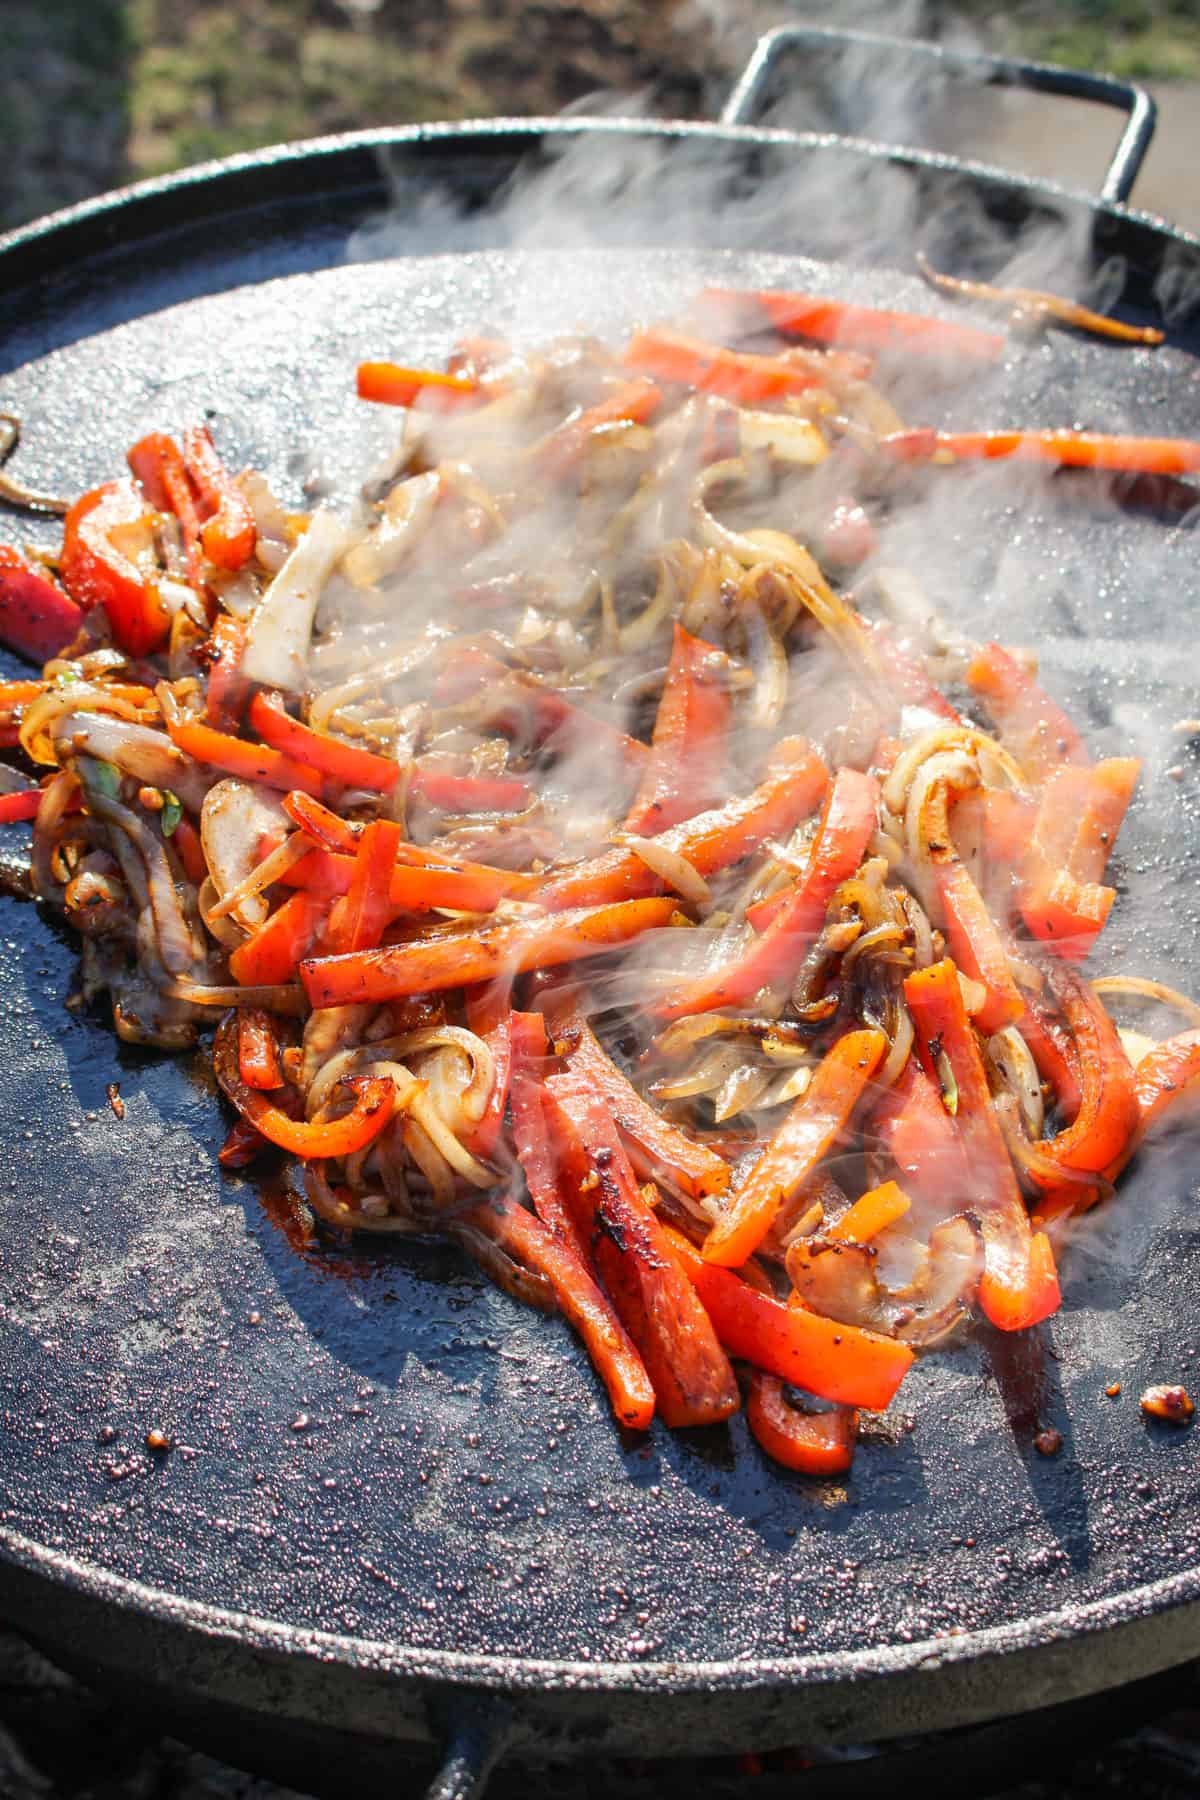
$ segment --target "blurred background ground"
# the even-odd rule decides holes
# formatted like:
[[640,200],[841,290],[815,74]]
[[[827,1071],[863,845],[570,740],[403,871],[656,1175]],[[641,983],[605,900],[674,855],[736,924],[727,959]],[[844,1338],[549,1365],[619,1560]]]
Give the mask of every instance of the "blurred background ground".
[[[124,182],[259,145],[358,127],[487,114],[555,112],[599,94],[637,95],[641,109],[687,118],[715,111],[759,30],[799,14],[776,0],[419,0],[0,0],[0,230]],[[899,32],[973,39],[977,44],[1115,72],[1152,83],[1163,107],[1164,133],[1138,194],[1141,203],[1200,226],[1193,171],[1200,146],[1200,10],[1193,0],[1018,0],[1001,14],[986,0],[897,0],[811,0],[803,14]],[[1092,183],[1114,133],[1111,118],[1015,123],[1001,111],[987,125],[989,148],[1019,163]]]

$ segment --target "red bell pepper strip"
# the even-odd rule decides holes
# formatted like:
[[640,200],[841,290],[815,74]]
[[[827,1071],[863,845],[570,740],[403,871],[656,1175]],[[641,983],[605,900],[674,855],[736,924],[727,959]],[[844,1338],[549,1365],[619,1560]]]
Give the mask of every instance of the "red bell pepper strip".
[[651,749],[634,802],[624,821],[626,830],[643,835],[657,834],[717,804],[721,798],[732,709],[724,674],[727,659],[711,645],[691,635],[676,620],[671,657],[653,731]]
[[811,848],[805,874],[774,903],[766,927],[730,963],[688,982],[654,1007],[656,1015],[666,1019],[745,1004],[762,988],[793,973],[819,931],[836,889],[858,869],[877,822],[879,791],[875,777],[845,767],[837,773]]
[[1012,751],[1033,782],[1040,784],[1051,772],[1065,764],[1088,764],[1089,759],[1083,740],[1068,716],[1040,687],[1027,669],[998,644],[988,643],[970,663],[966,678],[970,689],[984,700],[1005,744]]
[[1009,460],[1045,463],[1053,466],[1170,476],[1200,472],[1200,441],[1115,435],[1065,429],[1033,430],[997,430],[978,432],[942,432],[921,429],[890,434],[880,440],[880,448],[902,461]]
[[[425,913],[439,908],[471,912],[491,912],[505,892],[504,884],[496,879],[496,873],[484,868],[479,873],[450,866],[425,865],[393,866],[388,880],[391,912]],[[315,849],[280,874],[279,882],[332,900],[349,894],[353,880],[355,858]]]
[[637,380],[619,385],[601,400],[573,417],[569,417],[551,431],[536,448],[535,459],[541,471],[552,479],[561,479],[575,467],[585,454],[590,435],[600,428],[624,422],[646,422],[658,409],[662,397],[660,389],[651,380]]
[[402,839],[402,828],[395,821],[377,820],[368,825],[361,835],[349,890],[331,909],[326,936],[330,948],[339,952],[355,952],[378,947],[394,914],[391,892],[391,878],[395,868],[395,851]]
[[419,396],[435,396],[444,405],[460,405],[474,401],[479,392],[479,383],[475,379],[434,370],[411,369],[386,361],[368,361],[357,366],[356,389],[359,398],[372,402],[407,407],[411,407]]
[[[661,833],[662,845],[684,856],[702,876],[711,875],[744,859],[772,837],[789,832],[819,804],[828,784],[828,771],[815,751],[810,751],[790,767],[771,777],[748,796]],[[664,884],[632,850],[618,849],[542,878],[534,896],[544,907],[555,909],[639,897],[661,892]]]
[[569,701],[556,690],[521,674],[484,650],[471,646],[455,649],[442,668],[435,685],[435,696],[450,705],[484,693],[488,701],[487,723],[506,734],[555,751],[585,748],[592,754],[611,753],[634,770],[644,767],[648,754],[647,745]]
[[0,643],[40,666],[58,655],[78,634],[84,614],[49,575],[12,546],[0,544]]
[[432,808],[449,813],[508,812],[524,810],[532,801],[535,792],[528,782],[518,778],[468,775],[451,772],[429,762],[417,762],[414,767],[409,783],[409,794],[419,798]]
[[897,1082],[876,1107],[870,1122],[870,1130],[897,1168],[905,1186],[949,1215],[968,1188],[968,1169],[961,1140],[943,1102],[938,1083],[927,1074],[915,1057],[910,1059]]
[[552,1144],[544,1105],[543,1066],[548,1050],[544,1020],[541,1014],[512,1012],[510,1022],[513,1062],[511,1086],[512,1131],[516,1158],[522,1170],[535,1212],[544,1225],[571,1247],[585,1267],[588,1261],[586,1247],[559,1189],[557,1155]]
[[720,1156],[660,1115],[650,1102],[644,1099],[610,1059],[590,1029],[582,1013],[574,1005],[552,1006],[548,1010],[556,1054],[564,1058],[568,1070],[601,1098],[631,1150],[640,1173],[650,1180],[661,1180],[695,1199],[721,1194],[730,1186],[730,1167]]
[[956,966],[946,959],[905,979],[905,995],[916,1027],[918,1051],[926,1074],[939,1084],[954,1121],[966,1160],[968,1187],[961,1199],[977,1214],[985,1242],[985,1267],[979,1290],[980,1303],[988,1319],[1001,1329],[1014,1330],[1034,1325],[1058,1308],[1059,1294],[1048,1243],[1031,1238],[1028,1216],[992,1102],[978,1042],[966,1014]]
[[1011,789],[977,788],[961,793],[955,798],[951,817],[954,841],[961,846],[973,841],[978,847],[985,863],[985,877],[1016,876],[1023,867],[1028,854],[1036,813],[1033,803]]
[[943,861],[934,856],[934,879],[943,913],[946,934],[950,950],[961,971],[984,988],[984,1002],[974,1017],[979,1030],[988,1036],[1019,1020],[1026,1004],[1013,979],[1003,939],[988,908],[967,869],[948,842],[948,853]]
[[846,1032],[829,1050],[815,1072],[811,1083],[773,1134],[706,1239],[703,1249],[704,1261],[735,1268],[745,1262],[763,1242],[780,1209],[825,1156],[843,1132],[886,1051],[888,1039],[878,1030]]
[[253,511],[247,498],[222,463],[206,426],[194,426],[184,433],[183,451],[186,468],[211,515],[201,528],[201,543],[209,560],[224,570],[235,571],[243,567],[255,553],[257,530]]
[[356,1094],[352,1112],[329,1122],[295,1120],[264,1094],[246,1085],[239,1074],[236,1017],[228,1014],[218,1027],[214,1042],[213,1063],[218,1083],[244,1120],[272,1143],[301,1159],[344,1157],[366,1148],[386,1128],[394,1113],[395,1085],[386,1077],[356,1078],[343,1084]]
[[219,730],[236,732],[240,725],[254,686],[241,672],[240,666],[246,644],[246,628],[244,623],[231,615],[222,614],[214,621],[210,636],[201,653],[208,664],[208,677],[205,706],[206,719]]
[[651,929],[668,926],[676,911],[673,900],[656,898],[519,920],[338,957],[310,959],[301,965],[301,976],[314,1008],[364,1001],[384,1001],[493,980],[500,975],[550,967],[612,950]]
[[659,380],[725,396],[733,401],[751,404],[808,392],[822,385],[822,374],[811,365],[776,357],[740,352],[670,331],[659,329],[642,332],[632,338],[622,358],[626,366]]
[[1123,1153],[1139,1128],[1140,1112],[1134,1072],[1122,1045],[1116,1027],[1098,995],[1072,971],[1061,967],[1049,973],[1048,982],[1074,1040],[1079,1066],[1081,1097],[1078,1113],[1070,1125],[1054,1137],[1037,1145],[1039,1160],[1051,1162],[1064,1171],[1099,1173]]
[[39,786],[14,792],[0,793],[0,825],[30,820],[36,817],[44,792]]
[[562,1313],[580,1337],[597,1372],[606,1387],[614,1415],[628,1430],[648,1430],[655,1410],[655,1393],[644,1365],[606,1295],[599,1289],[591,1272],[570,1243],[508,1196],[492,1197],[466,1216],[520,1263],[545,1277],[550,1282]]
[[306,726],[287,713],[278,697],[261,691],[255,694],[250,706],[250,723],[263,741],[292,759],[330,776],[344,786],[365,788],[377,793],[390,793],[399,781],[400,767],[395,761],[353,746]]
[[547,1115],[560,1158],[560,1180],[582,1236],[589,1242],[601,1279],[646,1368],[663,1421],[672,1428],[717,1423],[739,1408],[739,1395],[734,1374],[700,1299],[678,1264],[663,1229],[640,1192],[615,1128],[601,1100],[571,1075],[550,1076],[546,1084]]
[[1071,962],[1081,962],[1087,957],[1106,922],[1116,897],[1114,889],[1097,883],[1082,883],[1066,869],[1043,873],[1025,890],[1020,903],[1021,915],[1031,934],[1061,957]]
[[179,819],[170,841],[177,853],[185,875],[196,887],[201,886],[208,873],[208,867],[198,830],[186,816]]
[[160,512],[174,514],[182,531],[190,584],[201,594],[204,590],[203,552],[201,542],[201,523],[197,498],[180,449],[168,434],[154,432],[140,439],[127,453],[127,462],[150,505]]
[[321,791],[321,775],[315,768],[296,761],[269,746],[253,744],[219,731],[200,719],[186,718],[167,724],[168,733],[176,747],[200,762],[252,782],[256,781],[281,790],[302,788],[319,798]]
[[807,293],[771,290],[740,291],[709,287],[701,298],[726,306],[757,306],[780,334],[807,338],[824,344],[843,345],[871,353],[896,350],[944,356],[950,353],[991,361],[1004,354],[1005,338],[1000,334],[932,316],[871,308]]
[[325,915],[325,904],[304,893],[295,893],[271,914],[254,935],[232,952],[229,958],[230,973],[237,984],[250,986],[286,983],[295,979],[297,966],[312,948]]
[[465,1136],[464,1141],[473,1155],[485,1159],[490,1157],[498,1142],[507,1105],[514,1063],[511,999],[511,980],[502,979],[468,989],[464,997],[467,1027],[487,1044],[493,1058],[493,1082],[482,1116]]
[[161,598],[155,576],[144,573],[130,554],[130,542],[141,542],[148,551],[153,544],[153,517],[132,478],[109,482],[80,496],[66,516],[59,573],[69,594],[84,609],[103,604],[117,645],[138,657],[160,648],[170,632],[171,616]]
[[238,1056],[241,1079],[247,1086],[260,1091],[275,1091],[285,1084],[279,1059],[277,1042],[270,1014],[259,1008],[245,1008],[238,1011]]
[[1089,952],[1115,901],[1115,890],[1099,883],[1118,834],[1141,769],[1137,758],[1113,758],[1091,767],[1065,766],[1049,774],[1035,821],[1027,862],[1028,880],[1021,899],[1021,914],[1032,933],[1068,960],[1082,960]]
[[756,1370],[751,1376],[747,1398],[747,1424],[762,1451],[774,1461],[797,1472],[824,1477],[846,1472],[851,1466],[857,1431],[857,1412],[846,1407],[822,1413],[806,1412],[791,1405],[784,1396],[784,1384],[779,1378]]
[[[531,893],[536,886],[536,878],[445,854],[437,847],[426,847],[404,842],[397,849],[397,862],[407,867],[431,869],[440,873],[449,870],[473,879],[473,900],[461,897],[439,903],[468,910],[491,911],[502,895],[522,897]],[[289,817],[316,843],[333,852],[354,856],[364,826],[360,823],[343,819],[318,800],[300,790],[285,796],[283,806]]]
[[270,1141],[244,1119],[239,1117],[232,1126],[218,1154],[218,1161],[221,1167],[227,1169],[238,1169],[248,1166],[263,1152],[271,1148]]
[[1043,1081],[1048,1084],[1058,1110],[1068,1122],[1077,1116],[1082,1098],[1082,1089],[1079,1056],[1074,1040],[1050,1006],[1033,994],[1026,997],[1026,1008],[1018,1027],[1032,1055]]
[[1158,1044],[1139,1061],[1134,1072],[1135,1091],[1140,1112],[1139,1139],[1185,1102],[1193,1101],[1200,1093],[1200,1030],[1191,1030],[1176,1035]]
[[782,1303],[751,1286],[741,1275],[708,1262],[682,1235],[666,1225],[670,1246],[695,1287],[724,1347],[731,1354],[813,1394],[841,1404],[882,1411],[890,1404],[913,1360],[913,1351],[901,1342]]

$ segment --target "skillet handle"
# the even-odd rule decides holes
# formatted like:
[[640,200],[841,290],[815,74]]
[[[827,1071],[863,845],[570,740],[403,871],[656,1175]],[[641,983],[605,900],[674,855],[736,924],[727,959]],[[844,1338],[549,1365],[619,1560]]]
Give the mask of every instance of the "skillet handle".
[[506,1749],[513,1735],[513,1717],[507,1706],[488,1697],[464,1697],[455,1700],[441,1720],[444,1748],[441,1768],[426,1792],[423,1800],[479,1800],[494,1768]]
[[1116,202],[1127,201],[1155,131],[1157,112],[1154,100],[1143,88],[1111,77],[1052,65],[958,50],[927,42],[833,27],[798,25],[780,27],[762,35],[720,115],[721,123],[738,126],[757,123],[765,101],[769,100],[778,64],[792,51],[854,49],[896,62],[921,63],[946,73],[966,76],[987,85],[1011,85],[1116,107],[1129,115],[1099,191],[1101,200]]

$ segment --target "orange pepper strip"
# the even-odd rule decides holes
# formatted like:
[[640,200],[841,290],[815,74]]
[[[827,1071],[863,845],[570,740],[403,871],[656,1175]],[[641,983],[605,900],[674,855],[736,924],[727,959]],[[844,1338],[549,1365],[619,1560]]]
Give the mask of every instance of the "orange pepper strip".
[[668,926],[675,913],[675,903],[667,898],[654,898],[481,927],[476,930],[389,946],[346,956],[308,960],[301,965],[301,976],[314,1008],[364,1001],[383,1001],[493,980],[502,973],[528,972],[607,952],[654,928]]
[[821,1234],[826,1241],[848,1242],[862,1244],[867,1243],[909,1212],[912,1202],[895,1181],[889,1181],[861,1195],[833,1225],[822,1228]]
[[779,333],[807,338],[826,344],[844,345],[866,352],[901,350],[942,355],[950,352],[993,361],[1005,352],[1004,335],[933,316],[870,308],[807,293],[771,290],[740,291],[709,287],[702,297],[724,305],[755,303]]
[[603,427],[628,421],[645,422],[655,414],[661,402],[661,390],[650,380],[636,380],[615,387],[610,394],[575,417],[568,417],[537,446],[535,457],[542,472],[553,479],[560,479],[570,472],[584,456],[591,433]]
[[242,985],[273,985],[294,980],[298,963],[313,946],[325,913],[325,903],[304,893],[295,893],[271,914],[255,934],[231,953],[229,960],[230,972],[235,982]]
[[624,822],[626,830],[643,835],[658,833],[697,814],[720,801],[732,707],[723,672],[727,659],[713,646],[691,635],[676,620],[670,662],[654,726],[651,749],[635,800]]
[[238,1056],[241,1079],[251,1088],[267,1092],[279,1089],[285,1084],[278,1056],[278,1047],[270,1014],[261,1008],[245,1008],[238,1011]]
[[858,869],[877,821],[879,790],[874,777],[845,767],[837,772],[811,847],[805,873],[775,901],[764,929],[741,953],[723,967],[688,982],[654,1007],[656,1016],[667,1019],[744,1004],[765,985],[793,973],[820,929],[836,888]]
[[581,1236],[590,1244],[600,1276],[650,1378],[660,1415],[669,1427],[696,1426],[719,1422],[738,1408],[740,1400],[735,1376],[702,1303],[675,1258],[663,1228],[641,1194],[614,1125],[601,1099],[572,1075],[551,1076],[545,1084],[547,1116],[559,1154],[559,1180]]
[[166,724],[174,745],[198,761],[249,781],[256,781],[280,789],[303,788],[319,798],[321,791],[321,776],[315,767],[298,762],[268,746],[252,744],[216,729],[202,720],[188,718]]
[[730,1167],[720,1156],[663,1117],[634,1087],[612,1062],[576,1007],[552,1007],[548,1009],[557,1054],[563,1055],[568,1069],[598,1094],[629,1145],[640,1173],[650,1180],[662,1180],[696,1199],[724,1192],[730,1183]]
[[184,434],[183,453],[187,471],[198,489],[211,515],[201,529],[201,543],[209,560],[224,570],[235,571],[243,567],[255,553],[257,530],[253,511],[248,500],[220,459],[207,426],[190,427]]
[[315,731],[288,715],[278,697],[256,692],[250,707],[250,724],[265,742],[295,760],[331,776],[345,786],[365,788],[377,793],[391,793],[399,780],[400,768],[396,762]]
[[1135,1077],[1116,1028],[1101,1000],[1074,972],[1064,968],[1050,972],[1049,983],[1075,1042],[1082,1090],[1080,1108],[1073,1122],[1056,1136],[1037,1145],[1039,1160],[1048,1159],[1065,1171],[1100,1173],[1125,1151],[1139,1128],[1140,1114]]
[[387,361],[368,361],[357,366],[356,389],[359,398],[377,403],[411,407],[418,396],[429,390],[437,389],[444,401],[460,404],[475,398],[480,384],[474,379],[433,370],[410,369]]
[[822,385],[822,373],[808,365],[777,357],[740,352],[667,330],[657,329],[634,335],[624,354],[624,365],[662,381],[676,383],[745,403],[769,401],[807,392]]
[[978,432],[938,432],[923,430],[895,433],[880,440],[881,448],[906,461],[948,457],[966,460],[1011,460],[1040,462],[1058,466],[1171,476],[1200,472],[1200,441],[1106,434],[1064,429],[1039,430],[997,430]]
[[344,1157],[367,1147],[386,1127],[393,1115],[395,1091],[393,1082],[386,1077],[354,1078],[343,1084],[356,1094],[353,1110],[338,1120],[307,1122],[290,1118],[277,1104],[242,1081],[238,1068],[236,1016],[227,1014],[216,1031],[213,1056],[214,1071],[225,1094],[245,1121],[276,1146],[302,1159]]
[[246,642],[246,627],[241,620],[222,614],[214,621],[210,636],[201,653],[207,662],[209,671],[206,694],[205,709],[207,720],[220,730],[236,731],[240,724],[254,685],[240,673],[240,665]]
[[493,1059],[493,1082],[483,1114],[464,1136],[464,1142],[473,1155],[486,1159],[491,1155],[498,1141],[507,1105],[514,1062],[510,979],[503,977],[496,981],[467,989],[464,997],[467,1027],[487,1044]]
[[[492,912],[507,890],[499,871],[462,869],[452,865],[445,867],[429,864],[392,866],[389,879],[389,890],[392,910],[421,913],[440,908],[483,913]],[[314,849],[279,876],[280,883],[331,898],[350,894],[356,858]]]
[[[746,797],[669,829],[656,841],[687,858],[702,876],[709,876],[744,859],[768,839],[791,830],[819,804],[828,784],[828,772],[816,752],[808,748],[790,767],[771,777]],[[552,910],[660,893],[664,884],[632,850],[618,849],[561,871],[551,871],[536,889],[536,899]]]
[[327,934],[330,947],[340,952],[353,952],[378,947],[395,911],[391,897],[391,877],[395,867],[395,852],[402,838],[401,826],[393,821],[379,820],[367,825],[361,836],[348,892],[331,909]]
[[434,688],[437,699],[452,704],[483,694],[488,699],[487,722],[506,734],[556,751],[582,747],[594,755],[602,746],[635,770],[645,765],[649,751],[645,744],[571,702],[558,691],[510,667],[492,654],[470,645],[454,650],[443,666]]
[[[502,895],[525,896],[536,886],[536,878],[445,854],[436,846],[426,847],[404,842],[397,849],[397,862],[405,867],[424,868],[440,872],[450,870],[473,879],[477,898],[473,903],[458,899],[444,903],[468,910],[490,911]],[[333,852],[354,856],[364,825],[360,822],[345,820],[302,790],[285,795],[283,806],[289,817],[316,843]],[[408,904],[399,898],[396,904]]]
[[203,552],[201,544],[201,525],[197,500],[181,451],[172,438],[165,433],[153,432],[141,439],[127,451],[127,463],[150,503],[158,512],[173,513],[182,531],[190,584],[200,593],[204,592]]
[[758,1445],[772,1460],[795,1471],[816,1476],[830,1476],[850,1470],[858,1426],[857,1411],[846,1407],[823,1413],[806,1412],[790,1404],[784,1396],[784,1385],[780,1378],[755,1369],[751,1376],[747,1399],[747,1423]]
[[728,1267],[738,1267],[761,1245],[781,1207],[829,1151],[845,1128],[887,1049],[887,1038],[878,1030],[847,1032],[832,1046],[816,1070],[812,1082],[771,1137],[730,1204],[711,1229],[703,1247],[704,1260]]
[[966,680],[970,689],[984,700],[1005,744],[1017,758],[1032,781],[1040,784],[1051,772],[1065,764],[1087,765],[1090,761],[1084,742],[1067,714],[1042,690],[1031,673],[1000,645],[989,642],[967,668]]
[[977,1213],[985,1241],[985,1268],[978,1293],[987,1318],[1001,1329],[1014,1330],[1033,1325],[1058,1308],[1059,1295],[1048,1241],[1031,1239],[1028,1216],[992,1103],[977,1039],[966,1014],[956,968],[949,958],[907,977],[904,990],[916,1028],[918,1049],[925,1072],[947,1092],[953,1079],[953,1117],[966,1159],[967,1189],[961,1196]]
[[882,1410],[890,1404],[914,1358],[913,1350],[901,1342],[782,1303],[751,1286],[736,1273],[709,1263],[689,1241],[670,1226],[663,1226],[673,1252],[695,1286],[727,1352],[817,1396],[846,1405]]
[[520,1263],[543,1275],[552,1285],[562,1313],[581,1338],[606,1389],[617,1421],[631,1430],[647,1431],[655,1410],[655,1393],[644,1365],[610,1302],[573,1246],[507,1195],[491,1198],[466,1215],[467,1220],[483,1231]]

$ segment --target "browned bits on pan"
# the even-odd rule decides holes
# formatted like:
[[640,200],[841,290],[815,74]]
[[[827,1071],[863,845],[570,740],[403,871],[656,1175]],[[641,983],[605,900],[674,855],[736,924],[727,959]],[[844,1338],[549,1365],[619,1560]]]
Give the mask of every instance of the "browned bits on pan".
[[1194,1403],[1182,1385],[1159,1384],[1148,1387],[1141,1395],[1139,1403],[1143,1412],[1150,1416],[1179,1425],[1186,1424],[1195,1412]]
[[1047,1457],[1055,1455],[1062,1449],[1063,1439],[1061,1432],[1052,1428],[1047,1428],[1039,1432],[1034,1439],[1035,1449],[1042,1455]]
[[146,1448],[152,1452],[159,1453],[168,1452],[172,1447],[172,1441],[168,1434],[157,1427],[147,1432],[145,1439]]
[[126,1112],[125,1104],[120,1095],[119,1086],[115,1081],[107,1085],[106,1091],[109,1104],[115,1118],[120,1121],[124,1119]]
[[1114,1381],[1107,1385],[1104,1391],[1106,1396],[1110,1398],[1115,1398],[1119,1396],[1122,1390],[1120,1382]]

